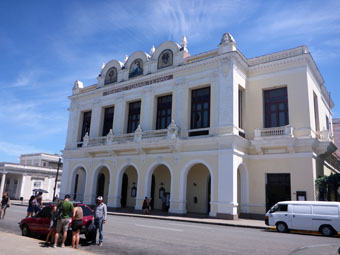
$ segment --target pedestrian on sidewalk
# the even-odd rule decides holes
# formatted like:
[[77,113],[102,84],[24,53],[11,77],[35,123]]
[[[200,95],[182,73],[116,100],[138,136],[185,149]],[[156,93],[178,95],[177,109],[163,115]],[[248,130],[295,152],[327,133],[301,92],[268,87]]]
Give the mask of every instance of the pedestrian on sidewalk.
[[33,215],[34,210],[33,205],[33,200],[36,198],[34,197],[36,196],[32,195],[29,200],[27,210],[27,214],[26,218],[34,216]]
[[57,206],[58,205],[54,204],[51,211],[51,219],[49,228],[49,232],[46,238],[45,242],[45,246],[48,246],[49,244],[49,239],[51,236],[51,244],[53,243],[56,230],[57,218]]
[[144,214],[148,214],[149,212],[149,202],[148,197],[145,197],[144,201],[143,202],[142,209]]
[[11,203],[10,200],[10,196],[9,198],[8,192],[5,192],[2,198],[0,210],[0,218],[4,219],[6,212],[7,208],[9,208]]
[[61,246],[62,248],[65,247],[65,243],[67,236],[67,232],[69,225],[70,219],[70,215],[73,211],[74,207],[72,202],[68,201],[70,200],[70,195],[66,194],[63,201],[60,201],[57,206],[58,215],[60,211],[60,213],[59,220],[58,218],[57,223],[55,237],[53,248],[56,248],[59,237],[60,232],[63,231],[63,234]]
[[79,245],[80,235],[80,231],[82,227],[83,223],[83,209],[77,204],[76,204],[73,210],[72,223],[72,248],[78,249]]
[[36,215],[41,211],[42,205],[42,192],[39,192],[36,196],[33,201],[34,214]]
[[[95,223],[96,229],[99,229],[99,241],[98,246],[102,246],[103,242],[103,224],[107,223],[106,222],[107,214],[107,208],[106,204],[103,203],[103,197],[101,196],[100,195],[97,199],[97,204],[95,208]],[[95,238],[92,243],[93,244],[97,243],[96,242]]]

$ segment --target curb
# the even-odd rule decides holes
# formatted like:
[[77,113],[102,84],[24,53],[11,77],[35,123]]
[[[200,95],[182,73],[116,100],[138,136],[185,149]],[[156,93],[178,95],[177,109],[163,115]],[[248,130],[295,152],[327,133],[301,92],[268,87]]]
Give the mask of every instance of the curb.
[[[168,216],[147,215],[139,214],[124,213],[114,212],[108,212],[107,211],[108,215],[116,216],[133,217],[137,218],[154,219],[160,220],[175,221],[179,222],[196,223],[211,225],[227,226],[236,227],[247,228],[260,229],[267,230],[272,229],[268,226],[258,226],[246,224],[231,223],[221,222],[210,222],[197,220],[190,218],[174,218],[175,216],[170,217],[172,218],[167,218]],[[26,206],[28,205],[16,203],[12,203],[12,205],[21,206]]]
[[171,221],[183,222],[192,223],[196,223],[214,225],[225,226],[238,227],[247,228],[260,229],[267,230],[272,229],[268,226],[262,226],[246,225],[235,223],[237,224],[222,222],[212,222],[202,221],[191,219],[190,219],[168,218],[160,216],[152,215],[143,215],[124,213],[108,212],[108,215],[112,215],[129,217],[133,217],[140,218],[164,220]]

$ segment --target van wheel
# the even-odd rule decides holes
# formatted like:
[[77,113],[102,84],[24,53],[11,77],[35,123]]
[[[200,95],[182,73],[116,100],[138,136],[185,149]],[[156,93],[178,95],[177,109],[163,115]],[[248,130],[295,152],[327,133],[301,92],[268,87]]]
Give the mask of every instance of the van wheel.
[[286,233],[288,232],[288,228],[286,224],[282,222],[278,222],[276,225],[277,231],[282,233]]
[[22,230],[22,236],[30,236],[31,234],[31,232],[28,226],[29,225],[24,224],[26,225],[23,225]]
[[334,231],[332,227],[330,226],[325,225],[327,226],[322,226],[320,229],[320,231],[323,236],[327,236],[328,237],[333,235],[334,233]]

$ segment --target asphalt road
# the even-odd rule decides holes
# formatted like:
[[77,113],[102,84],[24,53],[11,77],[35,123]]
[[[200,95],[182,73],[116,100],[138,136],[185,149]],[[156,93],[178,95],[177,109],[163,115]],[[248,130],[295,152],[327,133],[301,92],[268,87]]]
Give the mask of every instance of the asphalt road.
[[[272,255],[277,254],[289,254],[293,255],[312,254],[324,255],[331,254],[338,254],[337,252],[340,242],[339,238],[297,234],[290,233],[284,234],[271,231],[245,228],[232,227],[170,221],[119,216],[108,216],[107,224],[104,225],[104,243],[102,247],[94,246],[82,246],[81,249],[100,254],[179,254],[264,254]],[[17,223],[26,213],[26,207],[13,206],[8,209],[8,214],[6,218],[0,220],[0,231],[21,234],[20,230]]]

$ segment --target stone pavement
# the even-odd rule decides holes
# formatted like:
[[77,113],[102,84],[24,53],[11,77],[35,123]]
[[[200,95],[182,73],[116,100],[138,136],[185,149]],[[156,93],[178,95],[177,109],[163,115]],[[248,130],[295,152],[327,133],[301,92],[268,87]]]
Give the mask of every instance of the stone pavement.
[[[270,229],[270,227],[265,224],[264,220],[243,219],[233,220],[229,220],[213,218],[208,217],[205,215],[179,215],[181,216],[173,215],[168,215],[168,213],[153,210],[150,214],[144,214],[140,211],[126,210],[125,211],[121,210],[122,211],[116,212],[109,211],[108,214],[110,215],[114,215],[132,217],[153,218],[151,219],[168,220],[173,221],[186,222],[206,224],[220,225],[240,227],[250,228],[265,229]],[[27,206],[27,202],[16,201],[12,201],[12,205],[18,205]]]
[[26,254],[61,254],[88,255],[92,255],[95,253],[85,251],[78,249],[73,249],[69,247],[61,248],[59,247],[55,248],[49,247],[45,247],[43,241],[38,239],[20,236],[13,234],[4,232],[0,232],[0,238],[1,254],[11,255]]

